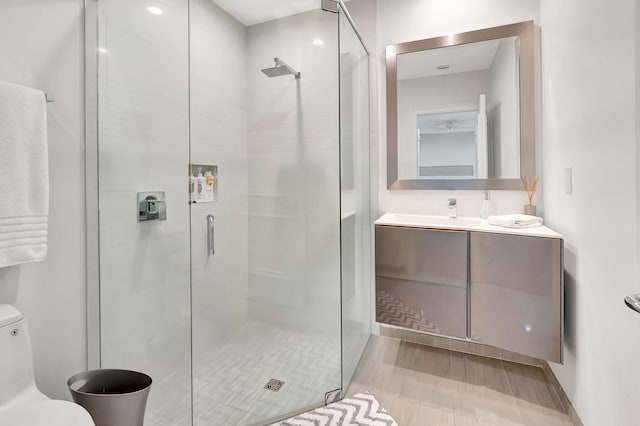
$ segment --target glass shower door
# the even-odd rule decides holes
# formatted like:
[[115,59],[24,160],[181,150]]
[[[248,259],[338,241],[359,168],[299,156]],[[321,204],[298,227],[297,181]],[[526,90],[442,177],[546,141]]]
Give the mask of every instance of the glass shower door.
[[[100,367],[131,369],[149,374],[154,380],[147,406],[146,424],[187,426],[191,424],[190,249],[189,208],[185,195],[185,170],[189,157],[188,0],[167,0],[150,4],[125,0],[101,0],[97,2],[98,20],[98,120],[100,275]],[[160,191],[166,204],[166,218],[140,217],[139,194]]]
[[[326,403],[325,393],[341,388],[340,315],[340,232],[337,25],[337,15],[316,9],[250,24],[242,8],[250,8],[252,2],[240,1],[227,10],[229,2],[191,0],[191,169],[197,182],[199,171],[212,170],[215,180],[213,200],[198,201],[191,206],[192,258],[193,408],[194,425],[242,425],[259,424]],[[274,68],[276,57],[296,72]]]
[[341,188],[341,219],[342,313],[342,349],[343,389],[346,391],[371,333],[371,231],[369,149],[369,56],[341,5],[339,9],[340,126]]

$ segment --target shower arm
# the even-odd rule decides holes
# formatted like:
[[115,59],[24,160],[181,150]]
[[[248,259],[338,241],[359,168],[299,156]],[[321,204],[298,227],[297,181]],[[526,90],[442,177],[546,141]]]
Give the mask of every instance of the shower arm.
[[290,73],[294,75],[295,79],[300,79],[300,72],[297,71],[283,61],[279,58],[275,56],[274,60],[276,67],[280,66],[286,68]]

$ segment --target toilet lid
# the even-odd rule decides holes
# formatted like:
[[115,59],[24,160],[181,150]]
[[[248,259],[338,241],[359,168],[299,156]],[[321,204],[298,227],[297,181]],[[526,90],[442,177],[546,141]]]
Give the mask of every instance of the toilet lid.
[[0,425],[33,426],[95,426],[90,415],[85,409],[78,405],[70,402],[57,400],[45,400],[47,401],[29,402],[22,403],[4,410],[0,410]]

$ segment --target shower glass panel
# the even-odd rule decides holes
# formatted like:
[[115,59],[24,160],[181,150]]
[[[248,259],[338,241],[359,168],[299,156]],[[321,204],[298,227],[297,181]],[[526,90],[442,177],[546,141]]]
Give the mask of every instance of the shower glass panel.
[[[149,424],[191,425],[190,246],[189,206],[187,202],[185,177],[189,156],[189,52],[188,1],[162,1],[151,4],[121,0],[105,0],[96,3],[98,15],[98,127],[100,262],[100,367],[138,370],[149,374],[154,380],[147,408]],[[165,191],[167,220],[138,221],[138,192]]]
[[[275,7],[250,0],[155,0],[143,3],[126,0],[90,0],[86,34],[97,34],[95,73],[88,60],[88,112],[97,119],[97,171],[98,183],[99,235],[99,300],[90,301],[89,310],[97,306],[100,320],[90,332],[99,337],[99,354],[91,355],[91,367],[135,369],[153,376],[144,425],[262,425],[340,398],[340,388],[346,388],[370,334],[370,261],[368,56],[341,9],[338,14],[321,10],[320,1],[283,0]],[[166,218],[156,212],[166,209]]]
[[[218,201],[191,205],[191,225],[193,344],[193,425],[233,425],[258,424],[325,403],[325,393],[341,388],[339,129],[337,15],[312,7],[275,18],[272,10],[248,1],[191,0],[191,163],[217,166]],[[213,254],[208,249],[207,217],[213,214]],[[273,379],[277,381],[268,389],[264,387]]]
[[371,326],[371,234],[369,144],[369,56],[351,24],[340,4],[339,16],[340,118],[341,196],[342,334],[343,390],[347,388],[370,336]]

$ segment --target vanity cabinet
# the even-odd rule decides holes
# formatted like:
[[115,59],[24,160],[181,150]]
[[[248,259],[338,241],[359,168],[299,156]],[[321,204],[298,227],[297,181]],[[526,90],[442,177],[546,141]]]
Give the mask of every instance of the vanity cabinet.
[[524,236],[501,231],[489,232],[496,227],[478,226],[482,231],[466,229],[438,229],[382,225],[376,224],[375,230],[376,298],[376,318],[378,322],[419,331],[464,339],[555,362],[562,362],[563,316],[563,287],[562,238],[547,228],[539,232],[547,233],[543,236],[536,236],[534,231],[520,231]]
[[470,338],[475,341],[542,359],[560,362],[562,357],[562,314],[563,294],[562,239],[477,232],[470,232]]
[[467,337],[468,233],[464,231],[454,231],[376,226],[375,232],[376,248],[376,317],[378,322],[428,332],[463,338]]

